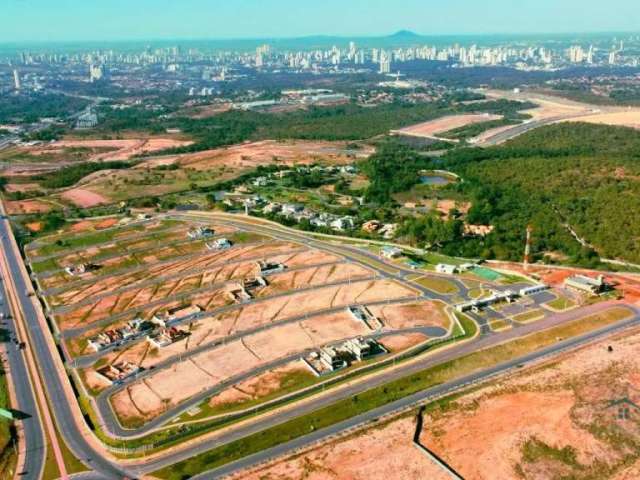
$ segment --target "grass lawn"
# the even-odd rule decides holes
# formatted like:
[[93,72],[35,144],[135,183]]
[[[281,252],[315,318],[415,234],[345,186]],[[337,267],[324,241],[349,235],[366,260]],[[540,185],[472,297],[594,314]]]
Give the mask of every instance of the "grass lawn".
[[442,278],[433,277],[429,277],[425,276],[414,281],[424,287],[437,293],[444,294],[450,294],[457,293],[458,289],[454,283]]
[[526,323],[543,318],[544,316],[544,311],[541,309],[536,309],[515,315],[511,318],[516,321],[522,323]]
[[500,319],[489,323],[491,330],[497,332],[505,330],[512,328],[510,324],[504,320]]
[[[16,439],[16,433],[14,427],[11,422],[2,418],[0,421],[0,478],[12,478],[15,472],[17,457],[14,448],[14,442]],[[10,405],[5,373],[1,370],[0,375],[0,408],[9,408]]]
[[616,307],[560,326],[470,354],[425,370],[421,372],[372,389],[324,408],[212,450],[153,473],[154,477],[169,480],[180,480],[225,464],[254,453],[291,440],[378,407],[390,402],[414,393],[471,373],[521,356],[554,344],[558,337],[567,338],[579,335],[607,325],[632,315],[628,309]]
[[556,310],[561,311],[569,309],[577,305],[576,303],[569,299],[565,297],[560,296],[555,299],[549,302],[546,305]]

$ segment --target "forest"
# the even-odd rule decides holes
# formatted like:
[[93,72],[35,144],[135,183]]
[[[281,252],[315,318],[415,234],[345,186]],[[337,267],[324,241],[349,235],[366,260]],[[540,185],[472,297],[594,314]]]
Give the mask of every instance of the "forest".
[[576,123],[568,123],[541,128],[509,142],[504,146],[485,149],[464,149],[448,152],[442,159],[444,167],[460,175],[465,181],[455,187],[472,201],[473,205],[468,215],[469,223],[494,224],[497,230],[483,240],[474,238],[448,246],[449,253],[477,255],[489,258],[517,259],[521,257],[526,225],[534,227],[534,251],[539,255],[545,252],[562,252],[574,264],[591,264],[594,260],[594,253],[582,247],[569,233],[564,224],[568,224],[604,258],[620,258],[640,264],[640,133],[632,129]]

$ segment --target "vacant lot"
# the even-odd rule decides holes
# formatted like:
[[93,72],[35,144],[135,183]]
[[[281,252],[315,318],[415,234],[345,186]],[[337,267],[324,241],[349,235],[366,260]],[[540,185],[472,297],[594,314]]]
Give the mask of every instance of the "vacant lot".
[[397,133],[403,135],[428,138],[437,136],[437,134],[442,133],[469,125],[500,119],[500,116],[487,114],[469,114],[467,115],[456,115],[448,116],[407,127],[397,131]]
[[270,465],[248,472],[241,472],[231,478],[238,480],[355,480],[385,479],[420,480],[446,480],[450,478],[445,474],[411,443],[415,429],[415,421],[409,417],[338,441],[334,441],[316,449],[302,453]]
[[[450,465],[464,478],[470,480],[501,479],[604,479],[627,480],[637,478],[640,435],[640,417],[635,413],[625,420],[619,420],[616,401],[627,398],[636,404],[640,399],[640,361],[635,353],[640,346],[640,331],[636,331],[582,349],[499,383],[490,385],[460,397],[428,406],[420,441]],[[305,478],[314,480],[375,478],[404,479],[447,479],[411,443],[416,421],[409,417],[279,460],[267,466],[239,473],[233,478],[254,480],[297,479]]]
[[45,155],[49,153],[56,153],[61,150],[70,149],[99,149],[104,151],[94,154],[89,157],[89,161],[100,161],[127,160],[136,155],[153,152],[175,147],[189,145],[193,142],[162,138],[150,138],[148,139],[130,139],[108,140],[66,140],[60,141],[50,144],[45,147],[38,147],[31,149],[31,154],[36,154]]
[[353,157],[363,158],[369,156],[373,151],[370,147],[355,151],[349,150],[345,142],[276,141],[267,140],[189,154],[173,156],[145,162],[137,167],[142,168],[153,167],[161,165],[175,164],[197,170],[209,170],[221,168],[225,171],[237,171],[244,170],[267,164],[280,163],[284,165],[318,163],[349,163],[353,161]]

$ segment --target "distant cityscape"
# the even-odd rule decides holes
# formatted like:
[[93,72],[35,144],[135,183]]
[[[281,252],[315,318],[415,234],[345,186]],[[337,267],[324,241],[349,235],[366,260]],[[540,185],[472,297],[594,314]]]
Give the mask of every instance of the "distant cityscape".
[[[53,81],[65,79],[70,81],[99,82],[107,79],[125,88],[159,88],[171,86],[175,89],[184,88],[192,95],[213,93],[215,84],[232,82],[258,74],[369,74],[394,75],[397,82],[389,86],[409,88],[413,86],[410,82],[401,82],[403,67],[411,62],[441,62],[452,68],[503,66],[523,71],[543,71],[550,72],[572,67],[638,67],[640,56],[640,36],[615,37],[593,43],[549,45],[549,41],[539,45],[516,42],[490,46],[456,44],[438,47],[434,45],[413,45],[420,37],[407,34],[407,47],[361,47],[354,41],[349,41],[347,45],[324,48],[309,48],[297,50],[281,49],[265,43],[252,51],[206,50],[202,48],[185,48],[178,46],[157,48],[147,47],[138,52],[122,51],[115,49],[95,50],[78,53],[43,53],[31,51],[19,51],[0,59],[0,92],[5,93],[24,90],[40,91]],[[142,85],[136,83],[137,74],[152,69],[152,74]],[[212,84],[209,88],[203,86],[203,82]],[[37,67],[48,67],[46,72]]]

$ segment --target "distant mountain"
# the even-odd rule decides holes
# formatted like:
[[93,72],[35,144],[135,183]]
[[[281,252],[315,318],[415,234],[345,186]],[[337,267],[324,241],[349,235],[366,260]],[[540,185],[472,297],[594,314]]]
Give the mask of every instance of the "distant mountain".
[[422,38],[422,36],[414,32],[407,30],[401,30],[387,37],[390,39],[395,40],[407,40],[405,41],[416,40]]

